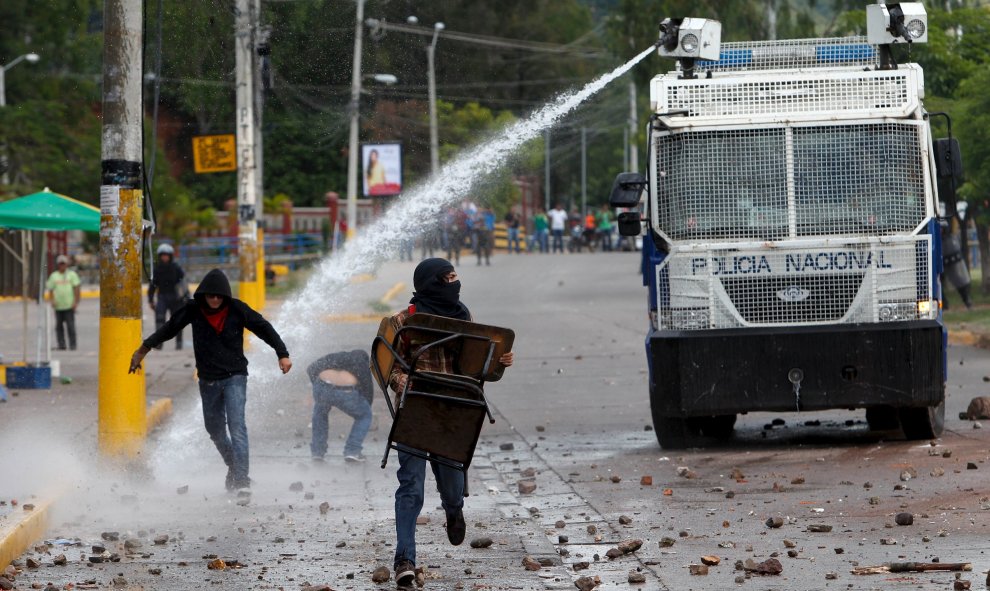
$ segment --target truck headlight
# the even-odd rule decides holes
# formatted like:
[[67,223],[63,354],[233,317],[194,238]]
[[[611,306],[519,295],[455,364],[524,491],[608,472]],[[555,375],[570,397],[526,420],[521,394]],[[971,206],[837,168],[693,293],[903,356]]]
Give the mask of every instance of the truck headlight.
[[681,48],[685,53],[692,54],[697,50],[698,46],[698,37],[693,34],[687,34],[682,37],[680,44]]
[[919,317],[918,304],[913,303],[883,303],[879,305],[879,321],[884,322],[914,320]]
[[926,23],[920,19],[912,19],[907,23],[905,27],[912,39],[920,39],[926,34]]

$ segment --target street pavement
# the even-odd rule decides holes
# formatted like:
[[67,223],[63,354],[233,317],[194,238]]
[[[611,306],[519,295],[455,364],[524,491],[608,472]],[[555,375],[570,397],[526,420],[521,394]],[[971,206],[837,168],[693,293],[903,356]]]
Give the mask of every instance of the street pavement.
[[[981,588],[988,565],[990,505],[983,472],[990,469],[990,434],[957,417],[972,397],[987,394],[988,352],[952,346],[945,436],[934,442],[906,442],[897,433],[869,432],[861,411],[744,415],[730,442],[675,452],[660,449],[651,428],[644,349],[646,303],[635,252],[570,255],[496,255],[490,268],[462,258],[462,296],[477,321],[514,328],[516,362],[501,381],[485,387],[497,422],[485,425],[470,473],[466,543],[455,548],[447,543],[439,500],[429,476],[423,524],[418,527],[418,553],[427,589],[574,589],[579,576],[600,577],[600,588],[699,589],[950,588],[955,573],[892,573],[857,577],[850,569],[893,561],[972,562],[975,571],[961,574]],[[97,308],[95,300],[84,301],[80,311],[80,350],[57,354],[72,384],[55,384],[50,392],[23,390],[0,407],[0,519],[22,510],[10,504],[60,495],[43,545],[18,559],[17,588],[45,587],[176,589],[299,589],[309,584],[341,589],[393,588],[370,580],[376,566],[391,567],[394,541],[393,498],[397,460],[391,453],[386,470],[379,467],[390,420],[382,396],[376,392],[375,420],[365,444],[366,464],[346,464],[340,456],[351,420],[332,412],[328,461],[314,464],[309,455],[311,397],[304,364],[325,352],[368,347],[377,329],[378,300],[399,282],[406,283],[387,304],[393,310],[403,307],[411,292],[412,263],[386,263],[374,277],[327,296],[334,317],[280,318],[278,301],[265,311],[280,332],[302,322],[317,328],[304,343],[289,344],[295,366],[288,376],[276,375],[274,354],[263,343],[252,344],[248,410],[253,486],[248,500],[227,493],[223,487],[225,469],[203,428],[190,351],[154,350],[146,360],[149,399],[172,396],[175,414],[150,439],[141,461],[123,467],[102,462],[96,453]],[[7,361],[20,349],[20,304],[0,302],[0,332]],[[780,575],[747,574],[735,564],[779,560]],[[605,553],[627,540],[642,540],[639,550],[610,560]],[[704,555],[720,559],[704,576],[690,574]],[[93,563],[95,543],[121,561]],[[522,566],[526,555],[547,565],[532,572]],[[895,525],[895,514],[911,512],[914,525]],[[490,548],[471,548],[470,540],[491,537]],[[215,557],[234,567],[221,570],[207,568]],[[521,493],[520,480],[536,483],[534,492]],[[643,575],[645,584],[629,584],[630,574]],[[809,531],[809,526],[832,526],[829,532]],[[154,323],[147,310],[146,334]],[[780,528],[765,524],[779,516]]]

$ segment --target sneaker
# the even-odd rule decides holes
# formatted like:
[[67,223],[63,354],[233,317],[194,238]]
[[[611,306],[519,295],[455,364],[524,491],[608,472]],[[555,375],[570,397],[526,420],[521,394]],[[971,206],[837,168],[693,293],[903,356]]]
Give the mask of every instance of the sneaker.
[[448,538],[451,544],[456,546],[461,544],[465,538],[466,526],[462,509],[458,509],[456,513],[452,514],[448,514],[446,527]]
[[362,454],[358,453],[359,454],[348,454],[344,456],[344,460],[349,463],[360,463],[366,461],[366,457]]
[[396,584],[400,587],[411,587],[415,581],[415,566],[410,560],[400,560],[395,566],[395,576]]
[[311,457],[312,461],[321,463],[325,461],[324,456],[325,455],[319,454],[313,454]]
[[236,488],[234,485],[234,477],[233,468],[229,466],[225,481],[225,487],[227,491],[232,491]]

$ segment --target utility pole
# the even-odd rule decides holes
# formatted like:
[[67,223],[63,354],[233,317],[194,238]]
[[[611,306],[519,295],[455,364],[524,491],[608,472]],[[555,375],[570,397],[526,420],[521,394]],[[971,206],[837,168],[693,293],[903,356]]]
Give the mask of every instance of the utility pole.
[[551,139],[550,130],[548,129],[544,131],[545,147],[545,195],[544,199],[545,203],[545,211],[550,211],[550,192],[551,188],[550,171],[550,161]]
[[238,214],[239,298],[253,308],[259,308],[257,279],[258,245],[258,218],[262,210],[258,192],[259,184],[256,151],[257,116],[255,106],[255,80],[254,37],[257,15],[254,9],[253,0],[237,0],[235,10],[235,76],[236,98],[236,139],[238,167],[237,208]]
[[630,81],[629,86],[630,115],[629,122],[629,172],[638,172],[638,159],[637,130],[638,124],[636,95],[637,89],[635,81]]
[[435,53],[436,44],[439,33],[444,29],[444,23],[438,21],[434,26],[434,34],[431,43],[427,46],[428,68],[428,95],[429,109],[431,172],[432,177],[437,174],[439,168],[438,149],[438,128],[436,100]]
[[361,88],[361,62],[363,31],[364,0],[356,0],[356,16],[354,50],[352,66],[352,79],[351,98],[349,106],[350,114],[350,130],[348,156],[347,197],[346,219],[347,223],[347,239],[355,237],[357,222],[357,184],[359,140],[359,107]]
[[581,127],[581,183],[582,205],[582,213],[585,217],[588,213],[587,206],[587,154],[586,150],[587,146],[586,131],[586,127]]
[[142,370],[130,375],[126,370],[130,361],[129,353],[142,339],[141,247],[142,223],[142,66],[142,0],[104,0],[103,115],[101,162],[100,297],[100,320],[98,398],[98,437],[100,450],[106,455],[131,458],[138,457],[146,432],[145,377]]
[[[264,98],[269,86],[270,78],[266,77],[271,71],[266,69],[266,65],[270,66],[269,57],[271,49],[269,42],[271,31],[271,26],[262,26],[261,21],[262,7],[261,0],[253,0],[254,13],[256,17],[255,26],[256,35],[253,56],[255,62],[254,75],[255,105],[256,124],[255,128],[256,164],[257,171],[256,175],[257,197],[259,201],[256,217],[263,222],[264,205],[263,201],[264,191],[263,173],[264,169],[263,130]],[[257,230],[256,285],[256,310],[263,310],[266,304],[264,228],[259,226]]]

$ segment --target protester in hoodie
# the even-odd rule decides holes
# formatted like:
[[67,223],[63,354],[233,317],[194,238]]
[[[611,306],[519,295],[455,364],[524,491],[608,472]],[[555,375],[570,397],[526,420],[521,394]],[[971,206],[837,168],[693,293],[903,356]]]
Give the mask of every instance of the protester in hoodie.
[[[160,330],[166,321],[166,316],[174,316],[177,310],[183,306],[187,296],[184,272],[182,268],[174,259],[174,248],[169,244],[162,244],[157,248],[158,260],[154,266],[152,276],[148,286],[148,297],[149,305],[155,313],[156,330]],[[176,350],[181,350],[183,346],[183,334],[181,329],[175,337]],[[156,292],[158,297],[156,302]]]
[[175,336],[187,325],[192,325],[193,344],[206,429],[228,468],[225,487],[229,490],[250,488],[248,438],[245,417],[247,367],[248,363],[243,351],[244,329],[250,330],[275,350],[282,373],[287,373],[293,367],[285,344],[269,322],[245,303],[232,297],[228,277],[219,269],[213,269],[201,281],[192,300],[188,300],[163,326],[145,340],[132,356],[129,373],[136,372],[149,351]]
[[[395,509],[397,540],[394,560],[395,580],[399,586],[410,586],[414,580],[416,559],[415,542],[416,522],[424,503],[425,459],[399,451],[398,486],[395,495]],[[472,317],[468,309],[459,299],[461,285],[452,263],[440,258],[430,258],[419,263],[414,272],[414,294],[407,309],[392,316],[388,321],[396,332],[403,326],[409,316],[418,312],[470,321]],[[445,512],[448,539],[454,545],[462,544],[466,528],[463,514],[464,472],[430,461]],[[455,353],[439,347],[429,349],[416,360],[416,369],[452,373],[456,363]],[[395,392],[403,392],[409,376],[396,365],[389,377],[389,383]],[[509,352],[502,355],[497,362],[507,367],[513,364],[513,354]],[[409,359],[408,346],[399,340],[397,353],[404,358]]]

